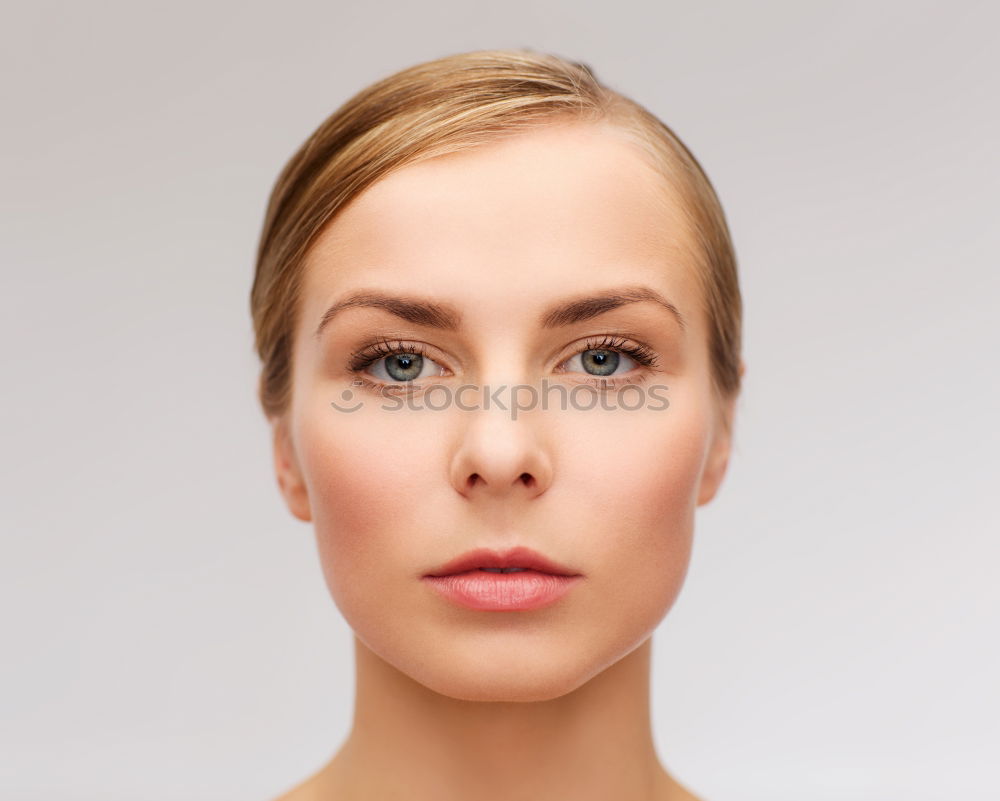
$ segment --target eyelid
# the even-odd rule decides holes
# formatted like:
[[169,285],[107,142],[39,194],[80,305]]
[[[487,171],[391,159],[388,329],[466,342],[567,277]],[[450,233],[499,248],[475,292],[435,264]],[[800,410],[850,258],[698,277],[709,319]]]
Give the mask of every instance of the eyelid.
[[439,365],[450,372],[454,371],[447,365],[448,359],[437,356],[440,351],[427,343],[395,337],[380,336],[374,341],[364,345],[351,353],[348,359],[348,370],[352,372],[362,372],[375,363],[391,355],[396,355],[402,353],[416,353]]
[[[640,340],[615,332],[605,332],[587,336],[570,345],[556,364],[556,372],[563,375],[580,377],[575,383],[593,386],[604,389],[613,389],[626,384],[635,384],[644,382],[659,363],[659,356],[654,349]],[[425,379],[385,382],[378,380],[367,371],[372,365],[389,356],[404,353],[415,353],[427,358],[449,373],[455,373],[447,363],[450,359],[435,356],[439,349],[419,341],[381,335],[374,341],[359,348],[350,355],[347,369],[359,378],[363,385],[375,391],[419,391],[424,385],[418,382]],[[610,350],[620,353],[636,362],[636,367],[620,375],[600,376],[578,371],[569,371],[564,368],[566,362],[588,350]]]
[[628,356],[636,362],[639,368],[648,369],[655,369],[659,364],[659,356],[653,348],[640,340],[632,338],[628,335],[612,332],[607,332],[588,336],[570,346],[571,350],[564,351],[564,355],[557,361],[557,366],[561,366],[567,361],[577,355],[588,350],[612,350]]

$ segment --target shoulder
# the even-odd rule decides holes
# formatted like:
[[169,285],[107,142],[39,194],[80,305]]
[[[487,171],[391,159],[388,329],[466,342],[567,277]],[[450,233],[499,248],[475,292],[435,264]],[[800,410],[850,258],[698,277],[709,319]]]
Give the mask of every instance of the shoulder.
[[336,796],[321,792],[318,776],[312,776],[271,801],[336,801]]

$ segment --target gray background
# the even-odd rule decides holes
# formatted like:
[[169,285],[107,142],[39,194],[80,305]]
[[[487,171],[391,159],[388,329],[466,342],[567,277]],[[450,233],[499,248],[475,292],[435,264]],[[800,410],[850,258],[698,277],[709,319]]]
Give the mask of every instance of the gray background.
[[266,197],[281,165],[321,120],[361,87],[411,64],[467,49],[526,46],[586,61],[607,82],[651,108],[693,148],[723,199],[741,262],[748,372],[730,474],[714,504],[700,511],[693,562],[684,590],[654,639],[655,738],[666,768],[710,801],[996,800],[1000,786],[992,760],[1000,750],[998,607],[997,413],[997,113],[996,5],[982,3],[468,3],[434,1],[412,4],[205,2],[4,4],[0,167],[4,456],[2,480],[0,798],[82,800],[270,799],[322,765],[347,733],[353,687],[350,634],[323,585],[310,526],[292,519],[275,488],[265,422],[255,403],[248,292]]

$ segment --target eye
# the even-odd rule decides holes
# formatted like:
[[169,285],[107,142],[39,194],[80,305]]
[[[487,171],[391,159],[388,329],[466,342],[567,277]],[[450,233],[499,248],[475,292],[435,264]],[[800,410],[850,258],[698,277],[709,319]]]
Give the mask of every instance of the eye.
[[377,380],[383,382],[408,382],[431,376],[444,374],[444,369],[434,361],[419,353],[413,352],[397,352],[374,361],[370,365],[370,374]]
[[659,357],[649,346],[625,338],[615,334],[608,334],[587,340],[582,349],[561,364],[560,371],[573,371],[592,376],[602,381],[631,373],[637,367],[653,369],[659,364]]
[[[591,375],[601,377],[605,377],[628,372],[637,366],[637,362],[627,355],[616,350],[605,348],[589,348],[573,356],[564,363],[569,370],[578,369]],[[619,366],[623,369],[618,371]]]
[[350,355],[347,365],[349,371],[354,374],[371,387],[382,386],[401,386],[429,376],[446,374],[447,370],[426,355],[426,347],[421,343],[392,340],[380,337],[376,341],[361,348]]

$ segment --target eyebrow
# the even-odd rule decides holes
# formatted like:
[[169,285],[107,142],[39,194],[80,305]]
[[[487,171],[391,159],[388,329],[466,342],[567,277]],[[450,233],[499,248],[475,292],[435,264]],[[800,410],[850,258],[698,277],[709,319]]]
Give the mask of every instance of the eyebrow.
[[[459,330],[462,324],[462,315],[454,306],[418,297],[393,295],[379,291],[369,290],[354,293],[330,306],[322,316],[314,336],[318,338],[327,324],[340,312],[349,308],[372,308],[381,309],[413,324],[450,331]],[[687,330],[685,319],[677,307],[655,290],[644,286],[626,286],[558,302],[544,311],[540,318],[541,327],[548,329],[563,327],[588,320],[623,306],[639,302],[648,301],[656,303],[670,312],[683,332]]]
[[653,289],[643,286],[631,286],[613,289],[555,304],[542,315],[541,322],[543,328],[552,328],[566,326],[581,322],[629,304],[646,301],[654,302],[666,309],[674,317],[682,331],[686,331],[686,323],[683,316],[675,305]]

